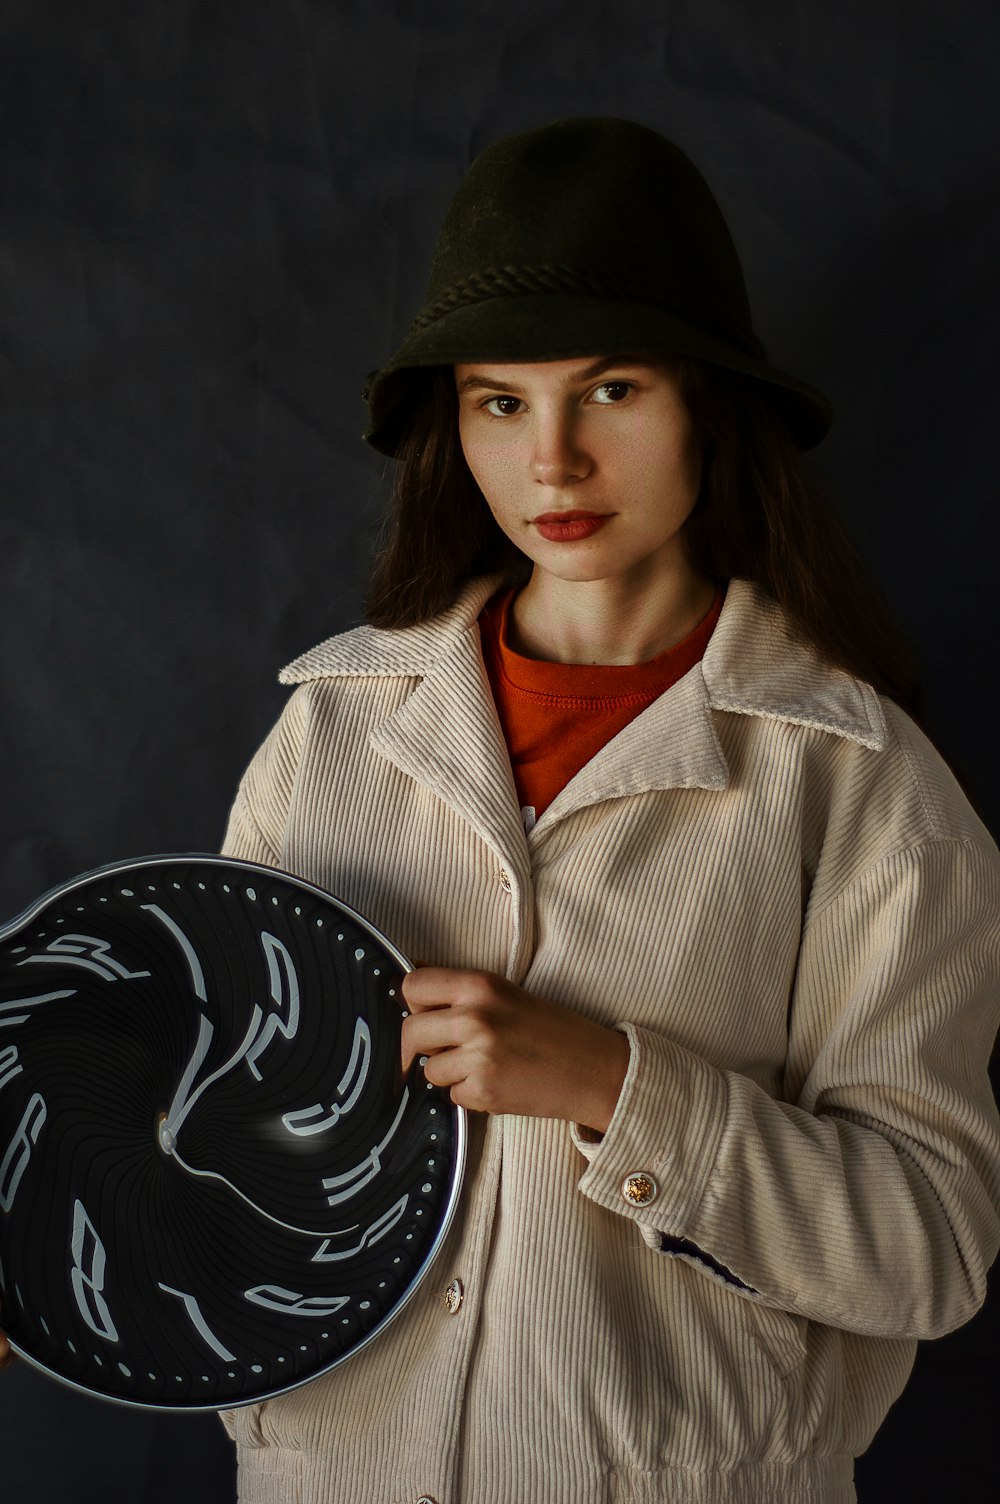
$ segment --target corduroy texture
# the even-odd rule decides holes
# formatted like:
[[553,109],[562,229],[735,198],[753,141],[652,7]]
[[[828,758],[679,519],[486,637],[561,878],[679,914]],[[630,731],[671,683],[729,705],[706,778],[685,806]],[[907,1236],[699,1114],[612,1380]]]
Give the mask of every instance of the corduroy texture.
[[[475,581],[444,617],[397,633],[361,628],[314,649],[282,675],[300,686],[243,779],[225,845],[228,853],[280,865],[326,887],[373,919],[410,957],[503,972],[528,989],[627,1030],[633,1051],[619,1106],[600,1144],[555,1120],[473,1115],[469,1171],[457,1219],[425,1284],[388,1330],[341,1369],[291,1394],[226,1417],[238,1440],[243,1504],[513,1504],[849,1504],[853,1464],[908,1377],[916,1339],[944,1334],[976,1311],[999,1239],[1000,1131],[985,1069],[1000,1010],[1000,856],[939,757],[906,715],[787,635],[780,611],[747,582],[734,580],[704,659],[585,765],[525,837],[481,657],[476,616],[499,580]],[[641,1206],[622,1198],[622,1179],[638,1170],[656,1179],[659,1193]],[[441,1293],[457,1277],[466,1293],[452,1315]]]

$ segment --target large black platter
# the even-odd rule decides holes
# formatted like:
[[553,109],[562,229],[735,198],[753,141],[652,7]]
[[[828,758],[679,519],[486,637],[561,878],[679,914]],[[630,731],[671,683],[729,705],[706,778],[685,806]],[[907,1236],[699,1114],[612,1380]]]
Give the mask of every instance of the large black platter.
[[410,964],[366,919],[315,886],[269,867],[210,856],[162,856],[102,868],[58,887],[0,932],[0,1314],[14,1350],[60,1381],[103,1398],[142,1407],[200,1411],[249,1403],[293,1388],[342,1363],[378,1334],[412,1295],[440,1245],[458,1198],[465,1153],[465,1115],[416,1068],[405,1082],[400,1072],[401,980]]

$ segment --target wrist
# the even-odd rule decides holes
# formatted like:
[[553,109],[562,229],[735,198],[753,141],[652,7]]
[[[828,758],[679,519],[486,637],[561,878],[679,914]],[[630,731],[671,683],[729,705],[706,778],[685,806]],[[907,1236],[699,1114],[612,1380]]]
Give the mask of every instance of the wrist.
[[593,1090],[579,1108],[575,1119],[582,1138],[596,1143],[607,1130],[617,1106],[630,1062],[630,1045],[627,1035],[618,1029],[602,1028],[601,1068],[593,1084]]

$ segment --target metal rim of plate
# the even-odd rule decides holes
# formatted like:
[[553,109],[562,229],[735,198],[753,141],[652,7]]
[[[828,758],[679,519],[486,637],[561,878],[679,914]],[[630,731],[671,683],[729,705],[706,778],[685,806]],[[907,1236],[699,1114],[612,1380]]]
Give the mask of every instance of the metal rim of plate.
[[467,1115],[415,1067],[404,1083],[399,1062],[399,1032],[405,1012],[397,984],[412,965],[372,923],[322,888],[279,869],[211,854],[153,856],[105,865],[53,888],[0,931],[0,1321],[16,1354],[65,1385],[110,1401],[142,1409],[192,1411],[239,1407],[291,1391],[348,1361],[398,1316],[423,1281],[453,1220],[465,1169]]

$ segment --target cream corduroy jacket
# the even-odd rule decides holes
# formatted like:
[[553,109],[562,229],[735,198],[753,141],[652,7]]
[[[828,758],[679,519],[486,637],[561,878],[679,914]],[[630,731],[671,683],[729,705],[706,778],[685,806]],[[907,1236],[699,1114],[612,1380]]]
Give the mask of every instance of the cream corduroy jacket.
[[[1000,856],[940,758],[909,718],[868,686],[823,665],[755,586],[734,579],[705,657],[574,776],[526,837],[481,655],[476,617],[500,579],[474,581],[449,612],[397,633],[361,627],[316,647],[281,675],[298,689],[241,781],[224,849],[301,874],[358,908],[412,958],[500,972],[526,988],[628,1032],[632,1057],[614,1119],[598,1144],[564,1121],[472,1114],[470,1159],[458,1215],[423,1286],[386,1331],[341,1368],[288,1395],[223,1417],[238,1443],[243,1504],[785,1504],[847,1504],[854,1464],[909,1375],[916,1341],[949,1332],[977,1310],[998,1241],[1000,1138],[986,1067],[1000,1000]],[[622,1184],[637,1174],[642,1202],[626,1198]]]

